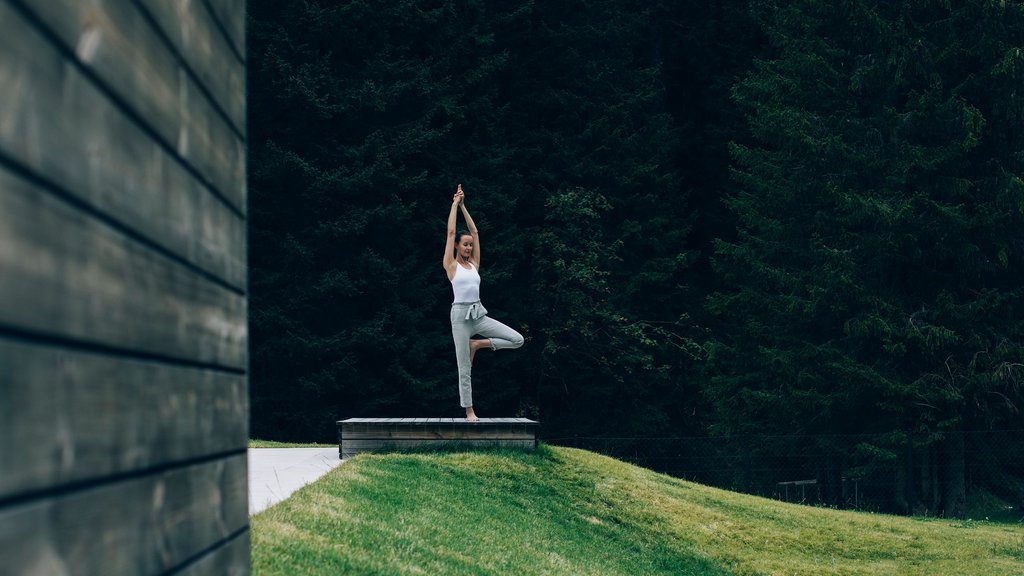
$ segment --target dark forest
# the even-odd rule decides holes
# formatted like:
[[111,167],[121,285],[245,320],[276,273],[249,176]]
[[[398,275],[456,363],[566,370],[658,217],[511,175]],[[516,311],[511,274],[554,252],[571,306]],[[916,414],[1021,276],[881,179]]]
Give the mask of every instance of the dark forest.
[[[1020,432],[1024,379],[1024,5],[997,1],[547,1],[543,2],[248,0],[249,254],[252,437],[332,442],[335,421],[347,417],[461,416],[448,311],[453,293],[441,266],[448,210],[458,182],[480,230],[486,265],[481,268],[483,302],[492,313],[527,337],[522,349],[479,354],[473,373],[478,415],[537,418],[547,438],[786,438],[785,449],[818,453],[817,478],[885,476],[881,510],[963,516],[965,495],[977,486],[1015,504],[1024,504],[1024,444]],[[1016,456],[974,474],[970,461],[988,448],[968,434],[1003,430]]]

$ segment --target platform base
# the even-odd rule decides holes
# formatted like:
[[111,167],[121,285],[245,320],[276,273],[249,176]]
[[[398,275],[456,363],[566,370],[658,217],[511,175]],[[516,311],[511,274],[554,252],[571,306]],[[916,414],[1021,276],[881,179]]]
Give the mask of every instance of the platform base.
[[513,447],[533,450],[536,446],[536,434],[540,423],[524,418],[483,418],[476,422],[470,422],[461,418],[351,418],[337,422],[339,437],[339,453],[342,460],[363,452],[386,449],[409,449],[455,445],[475,447]]

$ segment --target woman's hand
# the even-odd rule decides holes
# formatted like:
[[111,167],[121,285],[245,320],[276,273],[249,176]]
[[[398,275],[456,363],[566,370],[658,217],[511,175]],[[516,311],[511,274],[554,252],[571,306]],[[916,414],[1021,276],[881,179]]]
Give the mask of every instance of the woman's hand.
[[461,184],[458,184],[457,190],[453,198],[453,204],[461,204],[464,200],[464,193],[462,189]]

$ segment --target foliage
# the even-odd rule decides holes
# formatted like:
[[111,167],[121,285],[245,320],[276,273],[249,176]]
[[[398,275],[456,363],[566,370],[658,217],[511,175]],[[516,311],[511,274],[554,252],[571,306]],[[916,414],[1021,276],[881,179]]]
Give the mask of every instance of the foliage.
[[[250,135],[251,186],[252,346],[253,432],[285,438],[325,439],[339,417],[387,413],[398,416],[415,411],[434,411],[451,402],[455,372],[440,370],[439,358],[452,355],[444,305],[449,290],[440,267],[445,214],[455,182],[461,173],[491,173],[480,166],[501,161],[476,145],[482,139],[493,143],[492,103],[505,54],[491,42],[495,20],[485,19],[483,3],[471,3],[459,12],[451,3],[431,7],[409,1],[381,4],[361,2],[250,3],[249,50],[257,64],[249,66],[254,121]],[[490,210],[506,210],[514,200],[499,193],[486,197],[484,181],[470,181],[468,189],[492,201],[475,214],[487,235]],[[498,14],[498,20],[516,21],[515,14]],[[498,245],[499,233],[484,237]]]
[[[1016,53],[1024,13],[1018,3],[997,8],[985,1],[946,6],[927,1],[879,5],[851,0],[839,4],[757,2],[755,9],[774,50],[733,90],[748,119],[749,137],[733,145],[735,188],[727,200],[739,221],[737,238],[719,241],[715,263],[729,288],[711,296],[708,307],[721,316],[723,325],[710,349],[714,376],[708,389],[722,419],[716,425],[728,430],[773,430],[788,433],[843,433],[908,429],[930,434],[924,449],[942,440],[942,430],[1005,424],[1017,417],[1022,396],[1016,364],[1024,351],[1020,320],[1014,313],[1024,294],[1019,283],[1024,259],[1016,232],[1023,223],[1020,155],[990,145],[1014,141],[1015,124],[999,106],[1017,109],[1021,100],[1010,92],[993,107],[990,88],[1013,83],[1004,63]],[[944,501],[948,513],[961,514],[963,509]]]
[[[460,181],[481,234],[484,302],[493,315],[525,334],[522,350],[477,355],[474,373],[478,413],[540,418],[549,437],[738,434],[820,435],[869,434],[902,439],[859,447],[856,470],[847,470],[838,444],[795,441],[792,449],[822,451],[820,477],[833,479],[895,461],[904,475],[893,479],[893,506],[908,512],[961,514],[968,479],[992,490],[1020,482],[1018,467],[999,480],[964,478],[958,431],[1018,427],[1024,392],[1024,317],[1020,314],[1024,268],[1024,154],[1021,147],[1024,10],[1020,2],[908,0],[896,3],[726,0],[712,2],[564,1],[501,4],[481,0],[289,1],[251,0],[248,4],[251,391],[253,435],[284,440],[330,441],[336,419],[354,416],[457,416],[456,371],[446,315],[451,291],[439,266],[450,194]],[[943,474],[928,479],[912,463],[925,461]]]
[[[690,360],[674,354],[689,345],[678,327],[686,311],[679,284],[687,264],[684,209],[668,160],[676,145],[670,117],[664,112],[657,60],[646,57],[653,16],[639,3],[527,4],[506,12],[483,2],[403,2],[377,6],[362,2],[250,3],[250,71],[252,127],[250,136],[253,431],[257,434],[310,439],[324,438],[334,420],[343,416],[455,414],[455,368],[444,308],[451,294],[439,267],[449,193],[460,180],[482,235],[485,304],[494,316],[520,329],[528,339],[523,351],[481,356],[473,373],[483,413],[519,413],[554,420],[579,408],[576,397],[553,394],[543,366],[568,341],[551,342],[567,325],[592,326],[613,314],[638,318],[599,344],[609,350],[626,341],[637,365],[661,374],[659,386],[676,386]],[[598,316],[568,324],[565,306],[576,294],[558,294],[576,266],[600,266],[617,285]],[[593,223],[616,249],[593,252],[594,243],[558,232],[574,214],[558,208],[567,193],[583,188],[604,199],[608,208]],[[606,366],[571,376],[608,397],[621,386],[623,372]],[[627,425],[641,409],[663,412],[651,395],[638,394],[635,409],[616,420]],[[562,241],[562,268],[551,268],[551,238]],[[664,346],[650,337],[663,332],[671,339]],[[587,343],[578,340],[574,353],[585,353]],[[669,423],[664,417],[650,420],[662,429]]]
[[[546,342],[540,366],[545,406],[559,406],[558,397],[564,398],[563,411],[551,410],[563,429],[586,435],[601,434],[610,421],[617,424],[619,434],[655,434],[670,427],[668,411],[672,405],[663,399],[680,396],[672,366],[699,359],[701,351],[693,341],[674,331],[686,327],[685,318],[662,321],[644,318],[645,308],[639,301],[650,287],[639,274],[672,276],[672,265],[664,262],[668,258],[650,258],[644,270],[635,272],[627,285],[616,282],[617,273],[623,266],[623,241],[607,239],[605,221],[612,208],[606,197],[581,188],[552,194],[546,207],[549,226],[539,237],[548,257],[537,266],[539,282],[550,297],[545,299],[543,316],[561,319],[545,327]],[[669,268],[659,270],[660,263]],[[647,301],[660,301],[655,296]]]

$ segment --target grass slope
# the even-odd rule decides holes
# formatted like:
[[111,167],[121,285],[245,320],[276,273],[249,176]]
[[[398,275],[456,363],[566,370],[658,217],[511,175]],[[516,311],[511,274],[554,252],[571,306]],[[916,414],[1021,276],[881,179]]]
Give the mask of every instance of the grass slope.
[[305,443],[300,443],[273,441],[256,439],[250,439],[248,442],[248,448],[324,448],[337,447],[337,444]]
[[668,477],[587,451],[542,446],[536,453],[482,452],[362,455],[345,463],[291,498],[252,518],[253,570],[258,575],[331,574],[570,574],[574,575],[653,574],[689,575],[764,574],[807,575],[835,574],[862,575],[919,574],[1024,575],[1024,529],[1022,525],[915,519],[806,507],[724,491]]

